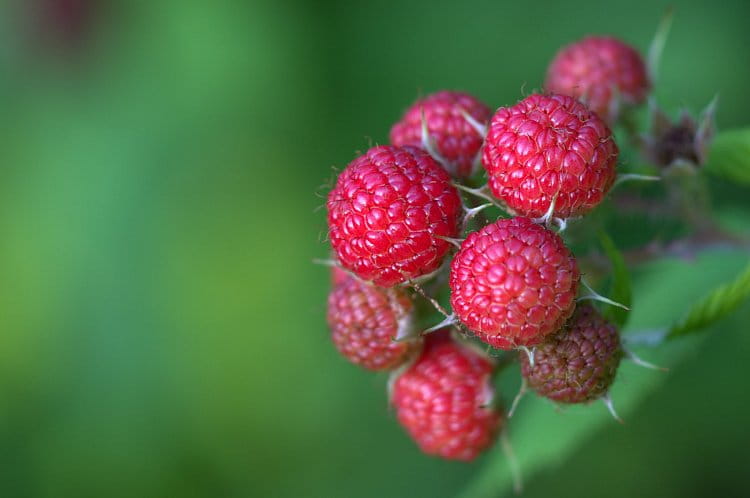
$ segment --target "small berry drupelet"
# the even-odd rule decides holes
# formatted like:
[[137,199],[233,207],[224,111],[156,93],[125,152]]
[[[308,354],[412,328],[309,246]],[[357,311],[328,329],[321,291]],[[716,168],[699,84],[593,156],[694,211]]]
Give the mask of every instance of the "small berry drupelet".
[[338,178],[336,185],[329,194],[327,203],[329,235],[331,243],[340,263],[362,279],[384,287],[389,287],[433,272],[439,268],[451,245],[440,237],[456,237],[462,216],[462,205],[459,195],[448,174],[427,152],[411,147],[377,146],[351,162]]
[[561,95],[545,95],[533,94],[513,106],[499,109],[492,118],[482,155],[482,163],[487,172],[492,194],[502,200],[515,214],[536,218],[545,215],[554,201],[554,216],[560,218],[583,215],[600,203],[615,181],[618,150],[610,130],[603,120],[574,98]]
[[622,355],[621,345],[617,328],[601,316],[595,308],[588,304],[581,304],[565,328],[546,342],[536,348],[534,356],[534,367],[530,365],[527,355],[519,354],[523,376],[529,387],[542,396],[563,403],[580,403],[598,399],[606,394],[615,377]]
[[484,138],[467,120],[463,114],[465,112],[481,125],[486,125],[492,113],[490,109],[479,100],[468,94],[454,91],[440,91],[417,101],[405,113],[401,120],[392,127],[390,133],[390,140],[393,145],[400,146],[410,145],[422,147],[422,114],[423,110],[429,135],[434,142],[438,152],[447,162],[452,174],[458,177],[472,176],[476,158]]
[[408,339],[413,332],[412,317],[413,304],[407,294],[401,289],[382,289],[360,281],[353,277],[347,275],[345,279],[335,287],[329,295],[327,317],[332,333],[332,340],[339,352],[351,362],[370,370],[389,370],[401,365],[421,344],[421,338]]
[[450,273],[451,305],[458,319],[489,345],[503,349],[536,345],[560,328],[574,311],[579,280],[579,270],[575,259],[558,235],[526,218],[499,219],[468,236],[453,260]]
[[502,421],[501,412],[493,406],[494,390],[490,380],[494,364],[486,357],[452,340],[448,331],[444,329],[427,336],[424,348],[418,360],[399,376],[393,384],[391,396],[399,420],[424,453],[450,459],[471,461],[493,443]]
[[331,269],[331,279],[332,287],[335,287],[351,278],[352,278],[347,272],[338,267],[334,266]]
[[642,57],[634,48],[612,37],[588,37],[563,48],[558,52],[548,68],[545,86],[546,91],[579,98],[604,119],[611,123],[617,119],[622,104],[629,105],[637,105],[644,101],[650,89],[650,85],[646,66]]

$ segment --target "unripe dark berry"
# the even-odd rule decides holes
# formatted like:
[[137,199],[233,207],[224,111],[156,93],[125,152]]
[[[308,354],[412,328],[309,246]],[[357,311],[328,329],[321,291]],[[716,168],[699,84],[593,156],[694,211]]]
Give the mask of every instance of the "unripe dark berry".
[[540,395],[561,403],[581,403],[600,398],[606,394],[614,379],[622,356],[622,351],[617,327],[606,320],[590,304],[581,304],[565,328],[534,350],[534,366],[532,367],[526,354],[519,354],[523,376],[529,387]]

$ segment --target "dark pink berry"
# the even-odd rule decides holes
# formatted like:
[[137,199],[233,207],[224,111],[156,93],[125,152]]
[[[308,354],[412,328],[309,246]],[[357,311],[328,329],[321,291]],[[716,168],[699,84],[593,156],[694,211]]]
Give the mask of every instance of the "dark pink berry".
[[534,218],[545,215],[554,199],[554,216],[564,218],[585,214],[601,202],[615,180],[618,148],[607,125],[598,116],[572,97],[534,94],[513,106],[499,109],[492,118],[482,155],[482,162],[487,172],[491,192],[517,214]]
[[394,125],[390,132],[390,140],[393,145],[400,146],[408,145],[422,147],[422,113],[423,111],[429,135],[434,142],[439,153],[448,163],[452,174],[459,177],[470,176],[473,172],[474,164],[483,141],[483,137],[467,120],[461,112],[465,112],[482,125],[486,125],[491,115],[491,110],[483,103],[469,94],[452,91],[440,91],[417,101],[407,110],[401,120]]
[[424,151],[411,147],[379,146],[372,148],[349,164],[339,177],[327,200],[329,236],[332,246],[341,264],[362,279],[384,287],[388,287],[431,273],[438,269],[450,249],[450,244],[440,237],[456,237],[462,216],[461,199],[447,172]]
[[345,279],[335,287],[329,295],[327,317],[332,333],[332,339],[339,352],[351,362],[370,370],[386,370],[394,368],[403,363],[421,344],[421,339],[408,339],[413,334],[412,315],[413,305],[407,294],[401,289],[383,289],[360,281],[347,275]]
[[558,235],[526,218],[499,219],[468,236],[453,259],[450,274],[451,304],[456,317],[486,343],[501,349],[535,345],[560,328],[573,312],[579,280],[579,270],[575,259]]
[[397,378],[393,385],[392,400],[399,421],[417,443],[423,452],[443,458],[468,461],[473,459],[492,444],[502,422],[501,412],[493,406],[494,389],[491,383],[492,363],[488,358],[453,341],[445,330],[430,334],[426,339],[424,348],[418,360]]
[[646,66],[641,56],[636,50],[619,40],[609,37],[588,37],[562,48],[557,54],[548,68],[545,86],[545,91],[567,95],[581,99],[593,110],[610,123],[617,119],[621,105],[636,105],[644,101],[650,89]]
[[617,328],[601,316],[592,306],[587,304],[579,306],[565,329],[534,349],[534,367],[530,365],[528,357],[524,352],[519,355],[523,375],[529,387],[540,395],[559,402],[568,403],[580,403],[600,398],[606,394],[615,377],[622,355],[619,336]]

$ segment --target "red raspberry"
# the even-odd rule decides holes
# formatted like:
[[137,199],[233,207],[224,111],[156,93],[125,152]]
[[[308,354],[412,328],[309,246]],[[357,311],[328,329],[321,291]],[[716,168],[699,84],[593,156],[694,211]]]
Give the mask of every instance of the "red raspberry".
[[341,264],[364,280],[371,281],[380,286],[387,287],[428,274],[438,269],[450,248],[450,244],[437,236],[455,237],[458,233],[462,210],[460,197],[447,172],[424,151],[411,147],[380,146],[372,148],[349,164],[339,177],[336,185],[329,195],[327,205],[330,240]]
[[608,37],[589,37],[562,48],[557,54],[549,66],[545,86],[546,91],[581,98],[592,109],[609,122],[617,120],[620,102],[630,105],[635,105],[644,101],[650,89],[646,66],[640,54],[630,46],[614,38]]
[[618,150],[609,128],[599,117],[573,98],[560,95],[542,95],[534,94],[509,108],[500,108],[492,118],[482,155],[482,162],[489,176],[489,184],[494,195],[503,200],[516,214],[532,217],[542,217],[548,210],[551,202],[556,195],[554,216],[563,218],[584,214],[601,202],[615,180]]
[[526,218],[499,219],[468,236],[453,260],[450,275],[451,305],[456,316],[484,342],[501,349],[535,345],[559,329],[574,310],[579,278],[579,270],[575,259],[558,235]]
[[487,124],[491,115],[491,110],[479,100],[465,93],[450,91],[440,91],[417,101],[406,111],[401,120],[394,125],[390,132],[390,140],[393,145],[400,146],[410,145],[422,147],[422,123],[421,118],[423,109],[429,135],[434,141],[439,154],[450,163],[452,175],[459,177],[471,176],[475,159],[484,139],[462,115],[462,109],[482,125]]
[[559,402],[568,403],[579,403],[597,399],[606,394],[615,377],[622,354],[617,327],[605,320],[591,305],[580,305],[567,327],[548,341],[537,347],[534,353],[534,367],[530,365],[527,355],[523,353],[519,354],[522,370],[522,374],[529,386],[540,395]]
[[412,318],[413,304],[405,292],[399,289],[382,289],[360,281],[347,275],[345,280],[334,288],[329,295],[327,319],[332,332],[332,339],[339,352],[351,362],[370,370],[386,370],[394,368],[403,363],[420,344],[420,340],[403,340],[396,343],[395,339],[402,339],[413,333]]
[[470,461],[491,445],[502,421],[500,412],[491,406],[495,394],[491,382],[492,362],[481,354],[459,345],[451,339],[448,331],[438,331],[427,336],[425,347],[419,359],[397,378],[393,386],[392,401],[396,409],[398,419],[417,443],[423,452],[449,459]]

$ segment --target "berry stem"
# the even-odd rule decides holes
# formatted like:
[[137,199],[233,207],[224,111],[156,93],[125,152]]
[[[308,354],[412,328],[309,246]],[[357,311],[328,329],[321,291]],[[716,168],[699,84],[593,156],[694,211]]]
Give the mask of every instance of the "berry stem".
[[519,494],[523,493],[523,483],[521,469],[519,462],[514,452],[507,433],[505,429],[500,436],[500,443],[502,451],[508,461],[509,466],[512,477],[514,493]]
[[514,398],[510,408],[507,415],[509,420],[514,414],[517,408],[520,401],[528,391],[528,385],[526,380],[523,376],[521,380],[521,385],[518,392]]

